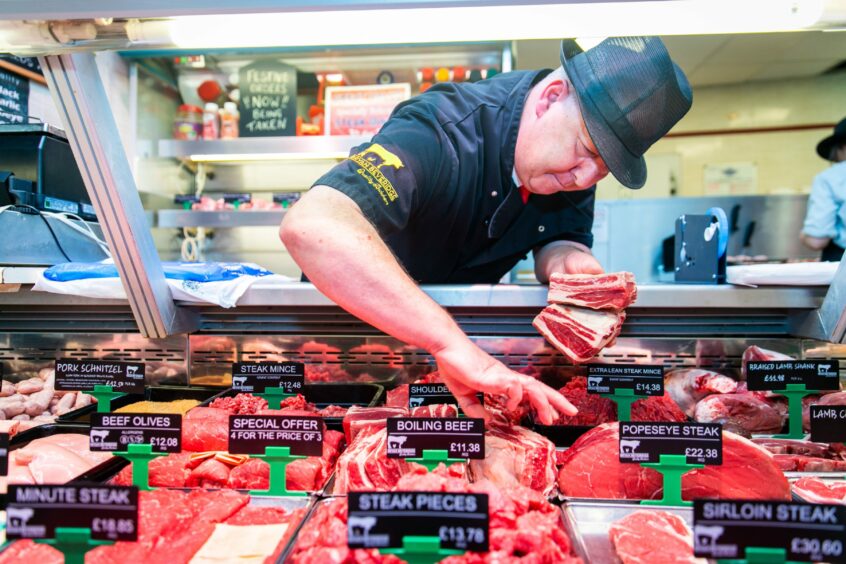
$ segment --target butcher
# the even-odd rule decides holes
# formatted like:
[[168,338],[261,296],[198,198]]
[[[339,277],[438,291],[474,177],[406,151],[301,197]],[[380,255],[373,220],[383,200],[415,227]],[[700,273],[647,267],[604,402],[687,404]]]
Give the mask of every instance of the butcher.
[[447,312],[425,294],[417,284],[496,283],[525,255],[533,251],[537,278],[545,284],[552,272],[602,273],[602,267],[590,253],[595,184],[609,173],[628,188],[639,189],[646,181],[645,151],[686,114],[693,100],[689,83],[658,37],[609,38],[584,52],[574,40],[562,41],[558,69],[504,73],[477,83],[442,83],[399,105],[372,140],[351,150],[351,156],[323,175],[289,212],[279,228],[282,241],[307,278],[331,300],[369,324],[409,344],[428,351],[436,360],[440,374],[468,416],[486,417],[475,395],[478,391],[505,395],[512,410],[525,398],[531,402],[540,421],[548,423],[577,411],[562,395],[533,378],[512,371],[471,342]]

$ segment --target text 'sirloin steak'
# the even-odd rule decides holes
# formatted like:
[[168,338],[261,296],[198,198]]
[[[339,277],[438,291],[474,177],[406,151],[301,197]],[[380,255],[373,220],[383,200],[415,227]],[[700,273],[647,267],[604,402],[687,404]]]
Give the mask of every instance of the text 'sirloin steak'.
[[694,558],[692,532],[680,517],[667,511],[649,510],[638,510],[611,524],[609,531],[609,535],[618,557],[623,564],[705,564],[706,560]]
[[552,303],[577,306],[592,309],[602,309],[623,310],[636,300],[637,290],[633,274],[626,272],[596,275],[584,274],[569,274],[553,273],[550,278],[549,285],[548,302]]
[[[559,459],[558,487],[565,496],[580,498],[621,499],[654,499],[660,497],[662,482],[661,476],[655,470],[644,468],[637,464],[624,464],[619,461],[619,432],[617,423],[608,423],[593,429],[579,438]],[[690,471],[683,478],[683,497],[688,500],[700,498],[790,500],[790,490],[787,480],[769,452],[744,438],[729,432],[723,432],[723,464]]]
[[717,393],[721,394],[732,393],[737,390],[737,382],[731,378],[713,371],[694,368],[680,368],[668,372],[665,376],[665,390],[688,417],[693,417],[697,402],[710,395]]
[[547,307],[534,319],[533,325],[550,344],[575,363],[583,363],[592,359],[606,346],[613,343],[620,332],[625,316],[625,312],[596,311],[575,307],[568,307],[555,304]]

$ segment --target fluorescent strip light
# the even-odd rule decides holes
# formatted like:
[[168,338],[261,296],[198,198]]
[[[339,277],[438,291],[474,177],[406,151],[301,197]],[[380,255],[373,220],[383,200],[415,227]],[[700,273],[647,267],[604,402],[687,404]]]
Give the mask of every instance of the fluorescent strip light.
[[502,6],[326,11],[215,16],[196,16],[176,17],[166,23],[171,41],[180,48],[207,48],[432,43],[459,41],[486,41],[639,35],[673,35],[794,31],[809,28],[820,20],[824,12],[825,0],[662,0],[648,2],[615,2]]
[[339,151],[335,152],[329,151],[327,152],[307,152],[285,153],[256,153],[234,154],[193,154],[188,157],[192,162],[221,162],[268,161],[291,160],[341,160],[347,158],[349,155],[348,151]]

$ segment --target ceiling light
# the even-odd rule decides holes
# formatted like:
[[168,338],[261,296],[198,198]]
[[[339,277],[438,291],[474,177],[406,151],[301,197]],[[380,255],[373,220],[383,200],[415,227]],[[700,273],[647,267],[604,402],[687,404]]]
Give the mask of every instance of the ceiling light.
[[166,22],[156,22],[167,27],[171,42],[182,48],[207,48],[428,43],[485,41],[638,35],[672,35],[793,31],[810,28],[823,17],[825,0],[660,0],[648,2],[613,2],[459,7],[298,12],[261,14],[175,17]]

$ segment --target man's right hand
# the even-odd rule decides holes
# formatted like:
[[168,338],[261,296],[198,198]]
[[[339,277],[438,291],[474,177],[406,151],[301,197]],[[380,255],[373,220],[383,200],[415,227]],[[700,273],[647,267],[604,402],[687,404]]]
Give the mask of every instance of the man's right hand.
[[562,415],[572,416],[577,413],[577,409],[558,392],[534,378],[513,371],[483,351],[470,340],[448,346],[434,353],[440,375],[458,401],[466,416],[488,419],[489,415],[476,396],[477,392],[506,396],[506,407],[510,410],[515,410],[526,396],[534,408],[538,421],[549,426]]

